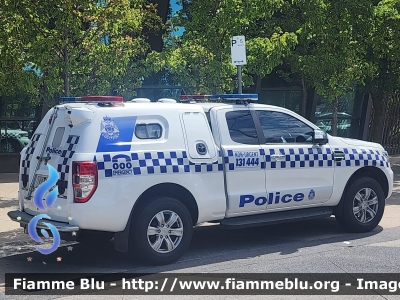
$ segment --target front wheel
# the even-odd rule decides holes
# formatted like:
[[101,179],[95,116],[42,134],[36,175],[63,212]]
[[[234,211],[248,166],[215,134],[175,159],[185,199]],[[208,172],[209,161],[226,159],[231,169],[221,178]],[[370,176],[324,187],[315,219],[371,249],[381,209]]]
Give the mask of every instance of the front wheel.
[[364,177],[358,179],[351,184],[345,195],[342,214],[337,216],[336,219],[343,228],[351,232],[368,232],[375,228],[381,220],[384,212],[385,198],[382,188],[376,180],[368,177]]
[[177,260],[182,256],[189,246],[192,237],[193,227],[191,216],[186,207],[179,201],[170,197],[161,197],[153,200],[148,203],[137,217],[131,221],[131,233],[130,243],[136,252],[149,263],[159,265],[168,264]]

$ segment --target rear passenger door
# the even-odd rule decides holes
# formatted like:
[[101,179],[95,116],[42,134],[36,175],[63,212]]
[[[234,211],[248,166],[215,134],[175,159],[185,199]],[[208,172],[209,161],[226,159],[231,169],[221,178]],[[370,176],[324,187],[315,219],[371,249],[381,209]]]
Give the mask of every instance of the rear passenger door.
[[321,145],[314,145],[312,141],[314,129],[298,118],[283,111],[258,108],[255,111],[260,123],[265,139],[265,144],[261,145],[266,163],[266,187],[268,195],[268,210],[284,209],[301,206],[309,206],[328,201],[332,195],[334,172],[332,151],[329,144]]
[[234,107],[218,109],[217,116],[220,134],[221,149],[223,153],[227,199],[227,216],[236,216],[267,211],[266,210],[265,172],[263,168],[264,159],[260,154],[261,149],[252,113],[246,106]]

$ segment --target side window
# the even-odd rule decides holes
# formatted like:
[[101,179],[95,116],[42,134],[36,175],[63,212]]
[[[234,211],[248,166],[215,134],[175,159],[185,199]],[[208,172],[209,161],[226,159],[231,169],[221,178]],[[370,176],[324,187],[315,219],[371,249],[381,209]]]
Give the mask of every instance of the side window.
[[59,147],[60,147],[64,134],[65,130],[65,127],[58,127],[55,132],[54,137],[52,143],[52,147],[58,148]]
[[243,144],[259,144],[256,130],[255,125],[253,119],[249,110],[242,110],[240,111],[231,111],[226,113],[226,118],[229,131],[231,139],[235,142]]
[[137,138],[142,139],[158,139],[161,137],[162,133],[162,128],[160,124],[153,123],[151,124],[137,124],[135,128],[135,134]]
[[281,112],[271,111],[255,111],[260,121],[263,132],[266,139],[266,143],[312,143],[313,130],[312,128],[296,118],[287,114]]

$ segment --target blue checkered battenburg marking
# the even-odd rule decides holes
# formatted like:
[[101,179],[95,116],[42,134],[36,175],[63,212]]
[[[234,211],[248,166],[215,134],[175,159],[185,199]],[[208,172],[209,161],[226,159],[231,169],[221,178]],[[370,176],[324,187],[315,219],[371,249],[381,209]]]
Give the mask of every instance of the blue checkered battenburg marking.
[[104,177],[111,177],[114,175],[135,175],[158,174],[185,173],[219,172],[223,170],[222,155],[220,151],[218,159],[212,163],[194,163],[190,161],[187,156],[187,152],[183,150],[179,150],[177,151],[162,151],[140,152],[121,154],[103,154],[100,156],[95,156],[95,160],[99,171],[103,171]]
[[336,162],[336,166],[348,166],[352,167],[365,166],[390,167],[390,163],[388,157],[380,151],[376,150],[355,149],[341,148],[335,148],[335,151],[341,151],[346,155],[342,161]]
[[25,175],[29,175],[30,164],[31,162],[32,156],[34,152],[39,140],[41,135],[39,134],[34,134],[31,139],[29,144],[24,154],[22,161],[22,174]]
[[[333,167],[333,159],[332,152],[330,148],[283,148],[281,149],[269,149],[265,151],[261,149],[260,154],[265,155],[265,161],[267,169],[300,168],[325,167]],[[275,155],[282,156],[279,160],[274,159]]]
[[[314,167],[333,167],[333,158],[331,149],[311,148],[294,148],[278,149],[259,149],[260,159],[261,163],[259,164],[259,168],[264,169],[274,169]],[[243,168],[235,168],[235,164],[236,160],[234,156],[234,151],[230,150],[226,150],[225,162],[227,171],[239,170],[243,170]],[[274,160],[274,155],[280,155],[280,160]]]
[[233,150],[227,150],[226,152],[226,156],[224,158],[224,162],[226,167],[226,171],[231,171],[235,170],[235,159]]
[[59,179],[63,184],[63,185],[66,189],[68,185],[68,176],[70,169],[70,161],[73,156],[80,137],[78,136],[69,135],[67,141],[61,154],[57,165],[57,170],[59,174]]
[[[261,162],[260,167],[263,169],[308,168],[320,167],[347,166],[353,167],[362,166],[368,166],[389,167],[390,165],[388,159],[381,151],[372,150],[341,148],[336,148],[333,150],[330,148],[273,148],[271,149],[259,149],[260,158]],[[242,170],[244,168],[235,168],[235,162],[234,151],[230,150],[226,150],[224,160],[227,171]],[[346,155],[342,161],[335,162],[334,159],[333,151],[340,151]],[[275,159],[274,157],[279,156],[279,159]]]

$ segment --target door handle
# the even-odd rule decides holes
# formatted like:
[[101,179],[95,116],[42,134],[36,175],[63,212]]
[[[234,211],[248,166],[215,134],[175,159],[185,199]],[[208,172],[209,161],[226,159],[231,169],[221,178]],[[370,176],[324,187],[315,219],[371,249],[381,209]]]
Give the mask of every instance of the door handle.
[[340,161],[344,159],[345,157],[345,156],[344,152],[340,151],[334,151],[333,156],[335,161]]
[[271,155],[271,158],[277,161],[281,161],[281,160],[285,159],[285,155]]

